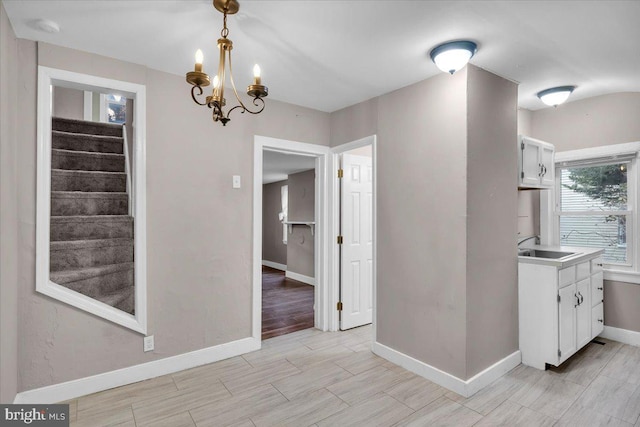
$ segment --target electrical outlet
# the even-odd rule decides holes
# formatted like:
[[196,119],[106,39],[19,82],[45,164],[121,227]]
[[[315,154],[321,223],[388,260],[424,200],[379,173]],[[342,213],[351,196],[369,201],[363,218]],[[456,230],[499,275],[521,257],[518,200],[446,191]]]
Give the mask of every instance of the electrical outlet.
[[233,188],[236,189],[241,188],[241,177],[238,175],[234,175],[232,180]]
[[144,337],[143,342],[143,348],[144,352],[154,351],[154,336],[152,335]]

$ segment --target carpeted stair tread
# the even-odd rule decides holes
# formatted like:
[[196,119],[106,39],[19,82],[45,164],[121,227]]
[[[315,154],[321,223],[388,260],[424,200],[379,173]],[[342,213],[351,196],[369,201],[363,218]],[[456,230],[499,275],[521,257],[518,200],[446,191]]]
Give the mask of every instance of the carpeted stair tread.
[[92,222],[99,222],[101,221],[114,223],[117,222],[129,223],[133,223],[133,217],[126,215],[80,215],[76,216],[51,216],[51,223],[67,223],[71,222],[75,223]]
[[134,262],[129,262],[127,263],[123,263],[84,268],[80,269],[66,270],[54,272],[50,272],[50,280],[58,284],[63,285],[95,277],[107,275],[113,273],[124,271],[132,271],[134,268]]
[[126,238],[117,238],[113,239],[93,239],[69,241],[51,242],[51,251],[73,250],[78,249],[109,247],[120,246],[133,246],[133,240]]
[[126,192],[126,173],[120,172],[86,171],[51,169],[51,191],[74,191],[97,192]]
[[62,131],[74,133],[111,136],[122,136],[122,124],[117,124],[105,123],[88,121],[54,117],[52,120],[52,131]]
[[67,150],[61,149],[52,149],[52,169],[91,171],[120,172],[125,172],[125,158],[124,154],[112,153],[105,153],[82,151]]
[[133,310],[134,286],[123,288],[118,290],[104,295],[95,297],[99,301],[111,306],[117,308],[130,314],[133,314]]
[[128,238],[133,238],[133,217],[126,215],[79,215],[75,216],[52,216],[50,223],[50,242],[99,239]]
[[50,242],[50,272],[62,271],[74,269],[81,269],[91,267],[129,262],[134,262],[134,246],[133,239],[121,238],[116,239],[104,239],[65,241]]
[[124,154],[123,142],[123,138],[119,137],[96,135],[89,135],[57,131],[52,131],[52,149],[63,149],[73,151],[95,152],[120,154]]
[[121,192],[91,192],[69,191],[53,191],[51,194],[51,215],[55,217],[64,216],[117,216],[128,215],[129,212],[128,207],[129,202],[127,193]]

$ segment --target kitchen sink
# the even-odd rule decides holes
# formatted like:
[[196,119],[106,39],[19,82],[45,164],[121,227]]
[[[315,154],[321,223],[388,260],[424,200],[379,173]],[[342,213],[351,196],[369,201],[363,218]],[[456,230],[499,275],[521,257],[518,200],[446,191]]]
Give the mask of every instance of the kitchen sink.
[[518,256],[522,256],[539,258],[552,259],[558,259],[577,254],[574,252],[550,251],[546,250],[532,249],[523,249],[518,251]]

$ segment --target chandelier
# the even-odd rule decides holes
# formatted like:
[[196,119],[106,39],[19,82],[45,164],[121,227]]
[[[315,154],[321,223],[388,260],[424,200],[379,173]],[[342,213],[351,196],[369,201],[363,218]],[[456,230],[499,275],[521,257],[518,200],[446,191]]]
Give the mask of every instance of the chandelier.
[[[258,109],[253,111],[246,107],[239,96],[234,83],[232,72],[231,51],[233,47],[232,41],[227,38],[229,31],[227,27],[227,15],[238,13],[239,5],[238,0],[213,0],[214,7],[224,15],[221,37],[217,42],[219,53],[219,58],[218,72],[211,83],[210,76],[202,71],[203,55],[201,49],[196,52],[195,70],[186,74],[186,81],[192,85],[191,94],[194,101],[199,105],[211,108],[213,121],[220,122],[225,126],[230,119],[229,114],[238,108],[243,113],[258,114],[262,112],[265,106],[264,97],[268,96],[268,88],[261,84],[260,69],[258,65],[254,66],[254,82],[247,87],[247,94],[253,98],[253,105]],[[228,72],[231,88],[239,104],[225,112],[226,100],[224,96],[225,87],[226,67],[228,61]],[[200,102],[197,97],[203,94],[203,87],[209,86],[213,82],[213,91],[211,95],[206,97],[205,102]]]

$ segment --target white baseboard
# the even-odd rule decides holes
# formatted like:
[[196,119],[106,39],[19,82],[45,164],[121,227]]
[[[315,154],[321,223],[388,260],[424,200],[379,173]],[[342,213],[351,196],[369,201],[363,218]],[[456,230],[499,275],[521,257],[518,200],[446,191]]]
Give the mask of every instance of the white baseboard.
[[634,346],[640,347],[640,332],[607,326],[604,326],[604,331],[598,336],[608,339],[620,342],[626,344]]
[[48,404],[63,401],[125,385],[149,379],[233,357],[261,349],[261,340],[251,337],[191,352],[129,367],[75,380],[18,393],[14,401],[17,404]]
[[465,397],[471,396],[495,380],[499,378],[521,363],[521,354],[519,350],[492,365],[468,380],[463,380],[450,374],[377,342],[373,343],[373,352],[378,355],[400,366],[435,383],[459,394]]
[[287,265],[274,262],[265,260],[262,260],[262,265],[283,271],[286,271],[287,267]]
[[295,280],[314,286],[316,285],[316,280],[315,278],[296,273],[290,271],[286,271],[285,277]]

